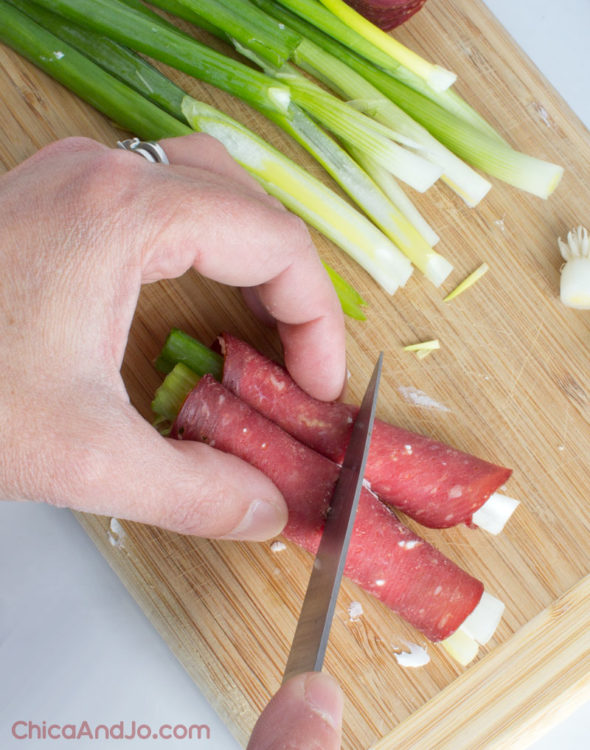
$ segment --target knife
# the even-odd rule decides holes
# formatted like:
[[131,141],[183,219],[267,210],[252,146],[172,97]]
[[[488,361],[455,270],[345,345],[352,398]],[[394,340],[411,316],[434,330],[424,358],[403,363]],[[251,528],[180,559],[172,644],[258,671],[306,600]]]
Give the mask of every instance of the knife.
[[321,671],[341,580],[361,490],[374,419],[383,358],[382,352],[378,359],[355,421],[338,480],[335,487],[330,507],[310,577],[284,674],[283,682],[300,673],[311,671]]

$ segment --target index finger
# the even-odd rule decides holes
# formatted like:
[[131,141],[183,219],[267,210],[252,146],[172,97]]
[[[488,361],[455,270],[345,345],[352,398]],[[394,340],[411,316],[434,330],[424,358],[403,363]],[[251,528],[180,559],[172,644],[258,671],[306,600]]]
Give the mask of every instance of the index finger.
[[201,212],[205,211],[210,226],[205,227],[202,221],[192,221],[194,243],[192,265],[204,275],[224,283],[247,287],[256,287],[257,297],[276,322],[284,348],[285,363],[292,376],[301,387],[315,397],[326,400],[337,398],[343,390],[346,369],[344,320],[340,304],[332,284],[322,265],[305,224],[266,194],[254,179],[228,155],[223,148],[211,150],[213,140],[188,136],[162,141],[173,166],[195,168],[195,180],[204,172],[212,172],[223,181],[226,190],[222,200],[215,193],[215,202],[208,202],[205,190],[198,196]]

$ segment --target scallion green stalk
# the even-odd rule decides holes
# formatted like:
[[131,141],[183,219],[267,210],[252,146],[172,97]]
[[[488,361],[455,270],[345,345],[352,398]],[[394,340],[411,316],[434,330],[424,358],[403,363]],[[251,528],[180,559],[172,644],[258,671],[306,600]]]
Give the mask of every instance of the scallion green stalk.
[[121,126],[144,139],[155,139],[183,135],[192,132],[190,128],[106,72],[66,42],[45,29],[8,2],[1,0],[0,5],[0,40],[36,65]]
[[180,4],[185,6],[197,16],[223,30],[228,37],[249,48],[268,63],[277,67],[283,64],[288,60],[300,41],[300,36],[286,27],[281,28],[275,21],[259,11],[255,6],[250,6],[253,13],[246,13],[249,4],[240,4],[238,0],[230,6],[219,0],[179,0]]
[[176,364],[181,363],[199,376],[209,373],[214,376],[217,380],[221,381],[223,370],[223,356],[211,349],[180,329],[172,328],[155,362],[156,369],[169,374]]
[[7,0],[13,5],[26,14],[45,29],[69,44],[102,68],[169,113],[186,125],[181,106],[186,92],[138,55],[117,42],[79,26],[68,20],[38,5],[31,0]]
[[67,18],[82,26],[106,35],[110,38],[236,95],[263,111],[286,111],[290,101],[289,89],[271,78],[210,48],[168,24],[154,22],[143,13],[117,0],[39,0],[38,4]]

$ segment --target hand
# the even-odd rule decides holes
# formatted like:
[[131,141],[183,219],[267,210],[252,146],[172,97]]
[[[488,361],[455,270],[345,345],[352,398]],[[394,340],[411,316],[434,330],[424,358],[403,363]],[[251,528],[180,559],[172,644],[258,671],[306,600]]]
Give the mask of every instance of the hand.
[[338,750],[340,743],[343,702],[342,692],[337,683],[327,673],[305,673],[292,678],[283,685],[264,710],[254,728],[247,750]]
[[137,155],[78,137],[49,145],[0,179],[0,355],[3,367],[0,395],[0,498],[40,500],[85,511],[154,524],[183,533],[225,538],[262,540],[278,533],[286,523],[286,508],[280,493],[265,476],[240,460],[201,444],[165,440],[131,407],[119,372],[141,284],[181,275],[192,266],[203,275],[222,283],[250,288],[249,299],[275,320],[284,345],[286,365],[303,388],[320,398],[335,398],[342,388],[345,374],[343,321],[337,298],[316,254],[304,224],[262,191],[214,139],[201,134],[161,141],[172,165],[151,164]]

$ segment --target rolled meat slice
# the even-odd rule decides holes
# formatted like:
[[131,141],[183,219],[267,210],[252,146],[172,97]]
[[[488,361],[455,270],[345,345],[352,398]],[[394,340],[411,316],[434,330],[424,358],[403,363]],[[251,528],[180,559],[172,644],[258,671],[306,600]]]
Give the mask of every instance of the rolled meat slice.
[[427,0],[346,0],[347,4],[351,6],[358,12],[385,31],[398,27],[404,23],[422,8]]
[[[392,511],[384,505],[365,487],[361,495],[344,574],[379,599],[434,642],[445,640],[462,625],[476,608],[484,592],[483,584],[463,570],[400,522]],[[172,428],[171,437],[201,441],[244,459],[265,473],[281,491],[288,505],[289,519],[284,536],[312,553],[316,552],[333,491],[340,469],[336,464],[301,443],[229,391],[210,375],[205,375],[187,397]]]
[[[506,481],[512,473],[510,469],[493,464],[434,440],[376,419],[366,469],[366,478],[374,492],[386,503],[400,510],[423,525],[432,528],[446,528],[463,523],[474,526],[473,516]],[[347,403],[318,401],[301,390],[283,367],[267,358],[243,341],[225,333],[219,338],[224,361],[222,382],[229,390],[301,442],[337,463],[341,463],[348,443],[358,408]]]

